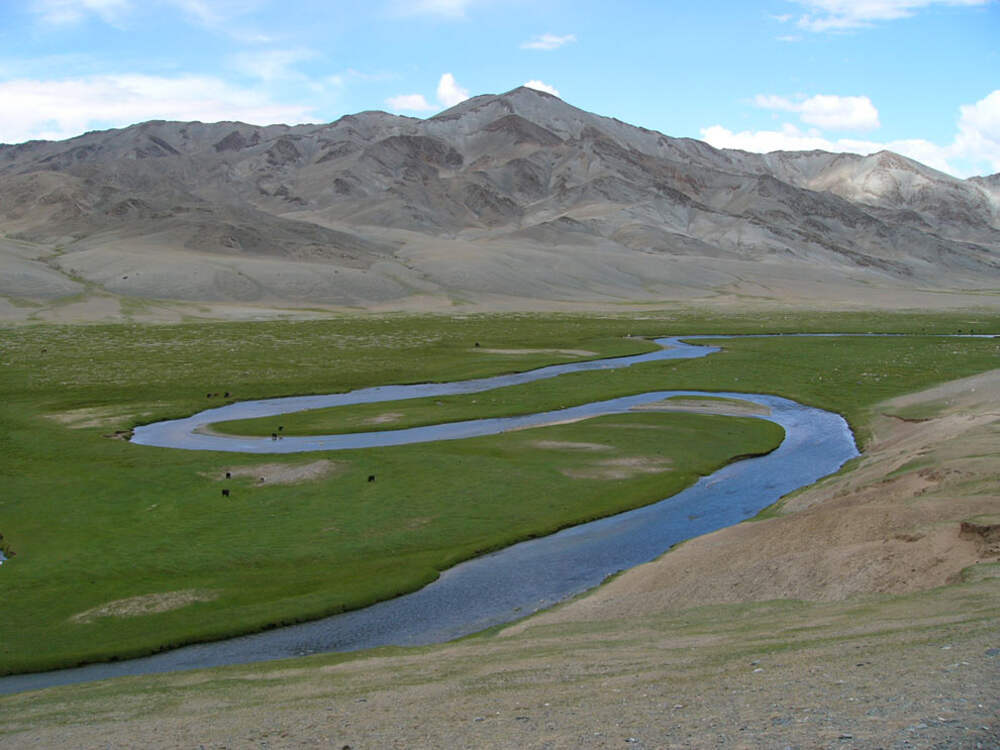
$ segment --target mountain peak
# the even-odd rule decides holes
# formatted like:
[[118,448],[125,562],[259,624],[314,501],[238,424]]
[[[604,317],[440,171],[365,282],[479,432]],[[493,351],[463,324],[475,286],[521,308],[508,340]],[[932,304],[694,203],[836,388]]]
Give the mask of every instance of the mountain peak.
[[527,94],[551,98],[562,102],[561,98],[549,92],[523,85],[522,85],[500,95],[502,97]]
[[474,96],[436,114],[428,119],[433,120],[448,120],[460,118],[467,114],[492,106],[499,109],[503,109],[505,114],[524,114],[521,107],[529,107],[536,106],[544,100],[550,100],[544,103],[558,103],[567,107],[571,107],[557,96],[525,86],[520,86],[500,94],[485,94]]

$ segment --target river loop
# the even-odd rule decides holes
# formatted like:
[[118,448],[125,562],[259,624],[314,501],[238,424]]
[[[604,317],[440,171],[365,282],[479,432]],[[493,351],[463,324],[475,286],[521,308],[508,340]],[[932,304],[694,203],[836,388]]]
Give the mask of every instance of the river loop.
[[858,454],[851,431],[841,416],[776,396],[733,392],[657,391],[524,416],[478,420],[398,430],[316,437],[238,438],[204,433],[205,426],[216,422],[282,414],[324,407],[481,392],[587,370],[624,368],[642,362],[699,357],[718,351],[716,347],[688,345],[676,337],[656,340],[662,349],[642,355],[557,365],[522,373],[452,383],[373,387],[341,394],[273,399],[230,404],[188,417],[136,428],[132,443],[170,448],[271,454],[350,449],[467,438],[563,421],[619,413],[673,396],[713,396],[751,401],[771,410],[764,418],[783,426],[786,439],[770,454],[729,464],[679,493],[657,503],[530,540],[457,565],[420,590],[352,612],[236,638],[184,647],[147,657],[62,670],[0,678],[0,694],[107,678],[239,664],[324,652],[357,650],[386,645],[409,646],[443,642],[514,620],[590,589],[615,573],[656,558],[678,542],[745,520],[790,492],[831,473]]

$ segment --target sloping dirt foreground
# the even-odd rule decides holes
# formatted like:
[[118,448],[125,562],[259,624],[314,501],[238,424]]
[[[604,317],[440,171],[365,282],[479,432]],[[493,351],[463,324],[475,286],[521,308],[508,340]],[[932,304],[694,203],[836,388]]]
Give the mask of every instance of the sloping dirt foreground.
[[438,647],[382,650],[364,655],[326,655],[298,661],[120,680],[0,698],[0,747],[117,747],[593,748],[977,748],[1000,746],[1000,369],[881,405],[873,421],[874,441],[854,467],[788,499],[776,517],[731,527],[686,543],[658,560],[625,573],[586,597],[497,632]]

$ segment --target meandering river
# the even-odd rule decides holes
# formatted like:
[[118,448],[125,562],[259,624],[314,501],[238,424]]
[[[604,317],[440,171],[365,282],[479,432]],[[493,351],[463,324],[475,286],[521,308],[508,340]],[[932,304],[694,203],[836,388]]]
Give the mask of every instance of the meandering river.
[[766,418],[784,427],[786,439],[769,455],[730,464],[681,492],[658,503],[531,540],[455,566],[418,591],[353,612],[237,638],[185,647],[142,658],[57,671],[0,678],[0,694],[126,675],[147,674],[261,661],[321,652],[358,650],[384,645],[419,645],[446,641],[519,618],[594,587],[614,573],[656,558],[676,543],[745,520],[789,492],[831,473],[858,453],[853,437],[843,417],[775,396],[734,392],[658,391],[525,416],[478,420],[400,430],[313,437],[288,437],[278,440],[221,436],[200,432],[210,423],[343,405],[480,392],[585,370],[624,368],[642,362],[705,356],[719,349],[685,344],[675,337],[656,341],[663,349],[642,355],[559,365],[517,374],[450,383],[367,388],[348,393],[236,403],[180,419],[136,428],[133,443],[179,449],[274,453],[338,450],[465,438],[567,420],[619,413],[673,396],[716,396],[750,401],[770,409]]

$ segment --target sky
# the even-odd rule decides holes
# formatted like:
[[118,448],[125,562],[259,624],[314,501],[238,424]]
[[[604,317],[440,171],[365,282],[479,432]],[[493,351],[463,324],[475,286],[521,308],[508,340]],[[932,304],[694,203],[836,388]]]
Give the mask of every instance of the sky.
[[0,143],[63,138],[152,119],[276,123],[330,122],[345,114],[374,109],[425,118],[468,97],[527,85],[554,93],[576,107],[678,137],[698,138],[719,147],[757,151],[818,149],[870,153],[887,148],[959,177],[1000,172],[1000,0],[619,0],[299,0],[0,0]]

